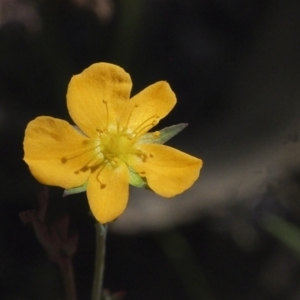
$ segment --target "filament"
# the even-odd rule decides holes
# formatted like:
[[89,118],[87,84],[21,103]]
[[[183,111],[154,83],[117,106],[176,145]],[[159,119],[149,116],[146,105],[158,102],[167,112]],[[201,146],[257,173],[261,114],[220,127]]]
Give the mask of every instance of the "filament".
[[108,101],[103,99],[103,101],[101,101],[105,104],[106,112],[106,119],[107,117],[106,122],[106,129],[110,128],[109,127],[109,112],[108,105]]
[[130,119],[133,113],[134,109],[139,107],[139,106],[138,104],[134,104],[132,107],[128,116],[127,119],[125,126],[124,126],[122,131],[123,133],[127,131]]
[[[155,115],[151,117],[150,117],[143,122],[138,126],[135,128],[133,132],[135,133],[136,137],[139,137],[140,134],[146,131],[145,129],[149,127],[149,129],[158,124],[158,120],[159,116]],[[147,124],[151,119],[155,119],[152,122]]]

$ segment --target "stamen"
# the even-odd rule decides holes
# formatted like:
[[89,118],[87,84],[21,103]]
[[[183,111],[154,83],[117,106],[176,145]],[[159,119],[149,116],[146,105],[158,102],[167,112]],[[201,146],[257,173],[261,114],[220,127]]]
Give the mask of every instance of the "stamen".
[[105,104],[106,110],[106,118],[107,116],[106,125],[106,129],[108,129],[109,125],[109,114],[108,105],[108,101],[104,99],[101,101]]
[[124,126],[122,131],[123,133],[127,131],[130,119],[135,108],[138,108],[139,106],[138,104],[134,104],[132,107],[127,119],[125,126]]
[[72,160],[78,158],[83,155],[84,155],[89,152],[90,152],[99,146],[93,146],[95,147],[87,148],[85,151],[81,152],[80,153],[73,156],[67,157],[63,157],[61,158],[61,162],[64,164],[68,162],[70,160]]
[[99,129],[97,126],[96,131],[98,135],[98,136],[102,136],[101,135],[104,131],[100,129]]
[[79,170],[84,170],[82,169],[86,170],[90,169],[91,170],[91,174],[92,173],[99,168],[99,165],[100,167],[104,160],[103,158],[101,159],[96,159],[96,161],[92,164],[90,165],[88,164],[94,160],[92,159],[81,169]]
[[135,154],[142,159],[142,162],[146,162],[147,158],[147,155],[141,151],[139,151]]
[[154,138],[158,138],[160,136],[160,132],[158,131],[154,131],[156,132],[152,132],[154,133],[152,134]]
[[[153,115],[155,116],[150,117],[139,125],[133,132],[136,134],[136,137],[139,137],[140,134],[145,132],[147,127],[151,128],[158,124],[158,119],[161,118],[157,115]],[[151,120],[152,120],[150,123],[146,124]],[[155,119],[153,120],[151,119]]]
[[116,157],[115,156],[112,160],[113,163],[118,164],[119,163],[119,159]]
[[105,163],[103,164],[102,165],[96,176],[96,180],[100,183],[100,189],[104,189],[106,186],[106,184],[102,182],[101,181],[99,178],[101,172],[104,168],[105,167]]
[[89,169],[92,170],[94,165],[98,163],[98,159],[93,165],[88,165],[94,160],[92,159],[90,160],[82,167],[81,168],[74,171],[75,174],[79,174],[81,172],[85,172],[89,170]]
[[108,162],[112,163],[113,165],[117,165],[120,161],[120,159],[119,158],[114,155],[116,154],[107,154],[106,157]]
[[128,134],[127,135],[128,139],[131,140],[132,140],[136,137],[136,133],[130,133]]
[[[92,145],[94,146],[85,148],[85,151],[81,151],[81,152],[72,156],[66,157],[62,157],[60,161],[64,164],[68,163],[68,161],[77,159],[83,156],[86,158],[82,164],[82,167],[74,171],[75,175],[76,174],[87,171],[90,169],[93,173],[93,169],[97,168],[102,162],[103,160],[103,154],[99,151],[96,152],[98,153],[91,153],[95,151],[99,146],[100,145]],[[89,159],[90,155],[88,157],[86,153],[90,153],[92,154],[92,158]]]

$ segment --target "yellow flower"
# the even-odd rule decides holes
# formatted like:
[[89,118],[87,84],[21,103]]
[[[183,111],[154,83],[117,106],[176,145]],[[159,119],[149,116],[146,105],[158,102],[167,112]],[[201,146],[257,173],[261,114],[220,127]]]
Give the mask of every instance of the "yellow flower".
[[130,99],[130,93],[132,86],[131,78],[121,67],[106,63],[98,63],[92,65],[80,74],[73,76],[68,86],[67,99],[67,105],[70,116],[78,127],[73,126],[63,120],[45,116],[39,117],[29,123],[25,131],[24,146],[24,159],[34,177],[43,184],[57,186],[68,189],[84,186],[86,192],[91,211],[97,220],[102,223],[110,222],[122,214],[127,205],[129,193],[129,183],[138,186],[146,185],[152,190],[163,197],[171,197],[184,191],[190,187],[198,177],[202,164],[201,160],[170,147],[157,143],[166,141],[169,137],[165,133],[170,131],[169,136],[174,135],[171,128],[151,133],[146,133],[170,112],[176,103],[176,98],[168,83],[161,81],[151,85]]

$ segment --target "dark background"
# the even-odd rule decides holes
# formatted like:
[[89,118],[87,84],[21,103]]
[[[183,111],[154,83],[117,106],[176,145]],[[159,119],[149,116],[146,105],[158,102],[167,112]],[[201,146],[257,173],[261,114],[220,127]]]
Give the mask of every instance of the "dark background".
[[[300,97],[300,2],[295,0],[280,1],[236,0],[85,0],[0,0],[0,202],[0,300],[42,300],[64,299],[59,271],[53,263],[49,262],[30,225],[24,225],[17,214],[37,207],[36,194],[42,188],[33,178],[22,160],[23,154],[22,143],[27,122],[40,115],[50,115],[71,121],[66,108],[65,96],[69,79],[93,63],[103,61],[120,65],[132,76],[134,94],[158,80],[168,80],[179,101],[172,113],[160,123],[160,128],[182,122],[188,122],[190,126],[169,144],[202,158],[204,167],[200,178],[192,189],[173,200],[164,200],[146,191],[133,190],[128,209],[109,230],[107,245],[107,260],[104,286],[113,291],[126,291],[128,300],[178,299],[263,300],[300,299],[300,278],[298,232],[300,205],[299,181],[300,149],[298,141]],[[66,212],[71,218],[70,231],[79,233],[79,245],[74,259],[75,273],[79,300],[90,298],[93,270],[94,244],[94,228],[84,194],[62,198],[62,189],[50,187],[50,204],[46,219],[48,225]],[[280,219],[269,219],[270,214]]]

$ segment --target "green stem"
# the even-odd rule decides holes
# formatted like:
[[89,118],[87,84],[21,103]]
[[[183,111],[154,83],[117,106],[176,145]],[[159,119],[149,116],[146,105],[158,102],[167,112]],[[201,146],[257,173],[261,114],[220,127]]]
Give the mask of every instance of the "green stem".
[[94,276],[93,283],[92,296],[91,300],[100,300],[101,298],[103,282],[104,273],[105,257],[105,245],[107,230],[107,224],[103,225],[99,223],[95,223],[96,235],[96,241],[95,262]]
[[64,285],[65,290],[66,300],[77,300],[75,284],[73,268],[71,258],[64,261],[59,264],[61,272],[63,277]]

